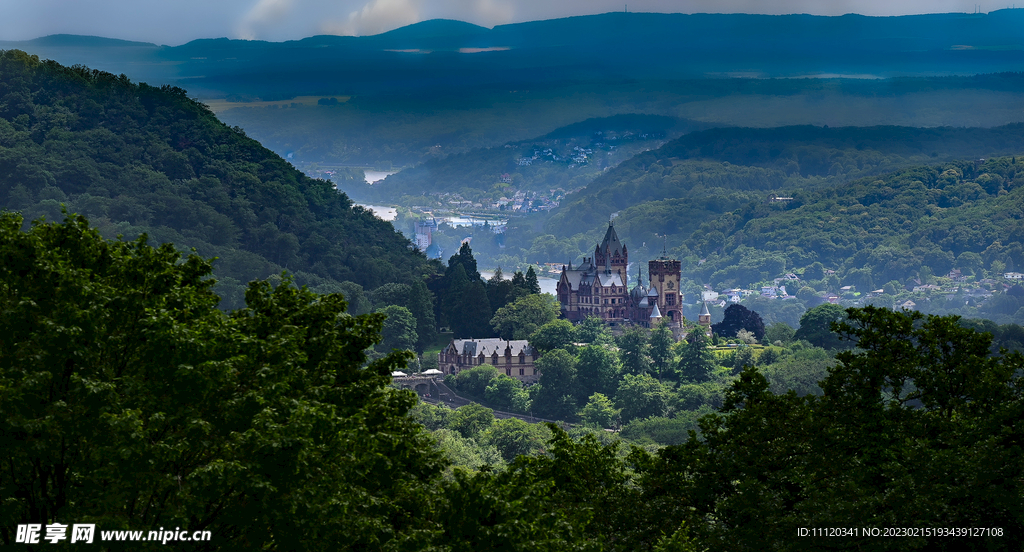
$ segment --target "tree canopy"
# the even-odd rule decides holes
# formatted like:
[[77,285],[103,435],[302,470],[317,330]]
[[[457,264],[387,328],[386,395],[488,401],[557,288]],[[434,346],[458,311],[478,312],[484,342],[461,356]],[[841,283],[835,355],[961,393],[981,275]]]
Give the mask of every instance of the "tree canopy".
[[405,415],[416,401],[412,394],[389,389],[390,372],[404,367],[410,354],[394,352],[364,367],[364,351],[379,340],[383,315],[347,316],[341,295],[320,296],[284,281],[275,287],[264,281],[248,285],[245,307],[228,316],[218,310],[210,262],[194,255],[184,258],[169,244],[151,248],[142,237],[130,242],[105,240],[80,217],[70,217],[62,224],[36,224],[26,232],[18,215],[0,213],[0,412],[0,461],[5,467],[0,493],[0,538],[10,543],[15,524],[90,519],[101,527],[143,529],[178,526],[210,530],[218,547],[327,550],[332,542],[376,548],[416,535],[419,525],[413,512],[424,506],[426,484],[443,465],[421,429]]

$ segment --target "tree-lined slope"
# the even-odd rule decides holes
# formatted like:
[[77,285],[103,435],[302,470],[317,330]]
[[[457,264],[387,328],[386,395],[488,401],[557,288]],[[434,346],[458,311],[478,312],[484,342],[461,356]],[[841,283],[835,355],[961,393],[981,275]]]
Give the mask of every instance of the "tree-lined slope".
[[409,282],[421,275],[427,261],[391,226],[358,207],[326,181],[310,179],[237,129],[229,128],[179,88],[156,88],[107,73],[40,60],[17,50],[0,53],[0,203],[31,218],[44,215],[51,220],[60,218],[60,205],[89,217],[106,235],[123,234],[130,237],[146,232],[155,239],[197,249],[204,256],[218,256],[217,269],[229,304],[240,304],[240,283],[289,269],[301,282],[316,285],[348,280],[370,288],[392,281]]

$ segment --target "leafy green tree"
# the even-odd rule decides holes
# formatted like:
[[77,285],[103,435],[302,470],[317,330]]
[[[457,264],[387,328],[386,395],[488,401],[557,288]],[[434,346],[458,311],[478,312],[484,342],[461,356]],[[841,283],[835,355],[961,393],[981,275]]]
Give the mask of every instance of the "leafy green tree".
[[377,309],[390,305],[394,305],[406,307],[408,305],[411,288],[409,284],[391,282],[383,285],[373,290],[369,294],[369,298]]
[[387,352],[393,349],[404,350],[412,350],[417,342],[416,321],[411,312],[405,307],[390,305],[377,311],[386,316],[381,332],[382,341],[375,347],[378,352]]
[[617,356],[609,347],[602,345],[589,345],[580,349],[577,355],[577,388],[580,393],[579,397],[580,401],[584,400],[595,392],[610,396],[614,394],[620,374],[620,367],[618,363]]
[[498,310],[490,322],[494,329],[502,339],[526,339],[541,326],[556,319],[560,311],[560,307],[554,297],[549,294],[539,294],[522,297]]
[[572,348],[575,336],[574,326],[568,320],[554,320],[543,325],[530,335],[529,340],[530,344],[542,353],[558,348],[568,350]]
[[625,374],[615,394],[615,403],[620,410],[623,423],[627,423],[632,420],[664,415],[668,404],[668,394],[662,384],[647,374]]
[[493,366],[489,364],[484,364],[467,369],[462,370],[455,376],[454,381],[456,389],[463,393],[478,396],[483,396],[488,385],[489,386],[492,380],[498,376],[498,370]]
[[751,366],[755,366],[755,356],[752,348],[748,346],[741,346],[732,351],[723,362],[723,365],[732,368],[732,374],[737,375],[746,367]]
[[580,412],[580,418],[585,425],[598,428],[612,428],[618,414],[612,401],[606,396],[600,393],[594,393]]
[[514,288],[528,292],[529,287],[527,284],[525,276],[522,272],[517,270],[513,275],[511,281]]
[[228,316],[217,310],[210,263],[194,255],[183,260],[172,246],[149,247],[144,240],[107,242],[80,217],[70,217],[62,224],[38,224],[23,232],[20,216],[0,214],[0,381],[0,461],[5,466],[0,495],[0,540],[10,545],[17,521],[90,520],[101,526],[145,530],[177,525],[212,530],[218,547],[324,550],[336,543],[365,548],[413,538],[423,530],[428,484],[445,465],[408,413],[416,401],[414,395],[389,388],[391,370],[404,368],[410,353],[393,353],[364,367],[364,351],[378,341],[383,315],[346,316],[341,295],[318,296],[283,279],[278,286],[256,281],[246,289],[246,307]]
[[348,305],[348,311],[351,315],[356,316],[369,313],[373,311],[373,307],[371,302],[361,286],[353,282],[346,281],[335,283],[328,283],[318,286],[311,287],[312,291],[320,294],[341,293],[344,297]]
[[485,407],[476,403],[473,403],[457,408],[454,413],[450,416],[448,427],[467,438],[473,438],[483,431],[487,430],[494,422],[493,410]]
[[630,326],[616,340],[619,347],[619,358],[624,372],[636,375],[649,373],[652,366],[648,330],[638,326]]
[[824,278],[825,274],[825,269],[821,262],[815,261],[804,270],[803,279],[811,281],[820,280]]
[[504,374],[499,374],[488,383],[483,395],[486,400],[500,410],[523,413],[530,412],[530,401],[528,392],[524,389],[520,381]]
[[585,343],[594,343],[602,340],[607,337],[607,330],[604,324],[600,318],[593,316],[588,316],[576,326],[576,338],[578,342]]
[[430,403],[421,401],[416,404],[416,406],[411,409],[410,414],[415,421],[425,426],[428,430],[432,431],[448,427],[449,420],[454,411],[445,404],[439,404],[435,405]]
[[794,351],[772,364],[761,368],[763,374],[769,382],[769,389],[775,394],[783,394],[791,390],[802,396],[810,394],[821,395],[822,391],[818,383],[826,378],[830,369],[836,364],[835,360],[828,351],[815,347],[806,347]]
[[445,459],[454,467],[462,468],[470,470],[479,470],[486,466],[492,469],[504,469],[505,463],[499,450],[493,445],[479,443],[477,439],[465,437],[456,430],[448,429],[440,429],[433,432],[432,436]]
[[595,550],[602,544],[619,538],[624,549],[636,549],[645,541],[641,534],[642,530],[629,522],[629,514],[636,503],[636,492],[625,485],[627,479],[625,465],[618,454],[616,444],[603,446],[590,434],[576,441],[556,426],[548,425],[552,435],[545,455],[518,456],[504,472],[482,471],[472,473],[456,470],[442,486],[447,503],[460,505],[456,508],[438,508],[433,515],[441,531],[436,540],[454,552],[471,552],[475,550]]
[[709,340],[701,327],[690,331],[687,335],[685,344],[680,349],[680,356],[678,366],[678,372],[682,380],[693,383],[700,383],[710,380],[716,363],[715,358],[709,347]]
[[801,318],[799,327],[793,338],[807,341],[816,346],[828,349],[850,348],[851,343],[842,341],[839,335],[831,331],[831,323],[846,320],[846,309],[838,305],[832,304],[823,304],[808,310]]
[[787,324],[783,322],[776,322],[767,326],[763,340],[767,344],[773,344],[780,343],[784,345],[793,340],[795,334],[795,330]]
[[562,418],[566,418],[574,416],[576,412],[577,372],[576,359],[569,353],[562,349],[556,349],[544,355],[535,362],[540,374],[540,391],[534,403],[534,410],[540,414]]
[[[723,410],[729,415],[713,416],[701,421],[702,441],[694,440],[648,465],[645,487],[654,491],[683,465],[688,471],[666,498],[699,497],[689,521],[702,545],[747,549],[791,543],[796,528],[810,526],[842,526],[853,522],[884,525],[898,521],[913,526],[972,526],[982,519],[1014,532],[1024,529],[1024,519],[1015,504],[1022,483],[1002,478],[1004,473],[1021,473],[1024,463],[1017,453],[1017,438],[998,429],[1019,423],[1018,413],[1024,404],[1019,380],[1024,360],[1020,355],[991,355],[991,337],[962,327],[955,317],[939,317],[869,307],[849,310],[847,321],[833,324],[836,331],[858,344],[858,349],[841,351],[821,386],[824,395],[772,394],[767,380],[754,369],[745,370],[728,394]],[[966,543],[922,534],[914,538],[913,546],[929,549],[962,550]],[[870,537],[856,536],[842,545],[904,550],[911,541],[879,547]],[[967,546],[998,547],[996,538],[983,537]],[[705,522],[713,511],[715,523]],[[765,509],[766,496],[774,506]]]
[[651,330],[649,342],[650,344],[650,354],[654,371],[660,378],[677,379],[673,364],[673,355],[672,348],[675,342],[673,334],[666,321],[664,321]]
[[544,448],[545,443],[551,436],[550,430],[546,426],[538,424],[530,424],[516,418],[510,418],[496,421],[483,435],[483,440],[489,444],[495,446],[505,460],[510,462],[518,456],[535,454]]

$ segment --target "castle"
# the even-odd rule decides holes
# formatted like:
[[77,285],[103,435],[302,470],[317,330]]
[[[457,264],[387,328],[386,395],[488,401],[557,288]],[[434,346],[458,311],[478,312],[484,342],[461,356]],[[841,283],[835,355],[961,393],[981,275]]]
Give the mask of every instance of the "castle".
[[681,276],[681,261],[668,259],[664,256],[658,259],[649,261],[649,285],[645,286],[640,276],[632,290],[628,289],[628,249],[619,240],[613,226],[610,222],[604,238],[595,249],[593,257],[583,259],[583,263],[575,268],[570,264],[564,267],[557,286],[557,295],[563,317],[575,323],[591,316],[598,317],[609,325],[631,324],[652,327],[665,320],[676,333],[682,328],[682,297],[679,291]]

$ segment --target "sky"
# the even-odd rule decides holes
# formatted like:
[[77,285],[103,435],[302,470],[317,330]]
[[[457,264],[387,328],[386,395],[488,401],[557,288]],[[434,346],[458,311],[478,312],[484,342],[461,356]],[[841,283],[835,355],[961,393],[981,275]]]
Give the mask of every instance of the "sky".
[[372,35],[421,21],[438,18],[455,19],[489,27],[509,23],[620,11],[674,13],[733,13],[842,15],[848,13],[880,16],[931,13],[991,11],[1013,5],[977,0],[625,0],[345,0],[0,0],[0,40],[25,40],[53,34],[78,34],[177,45],[199,38],[231,38],[282,41],[323,34],[348,35]]

